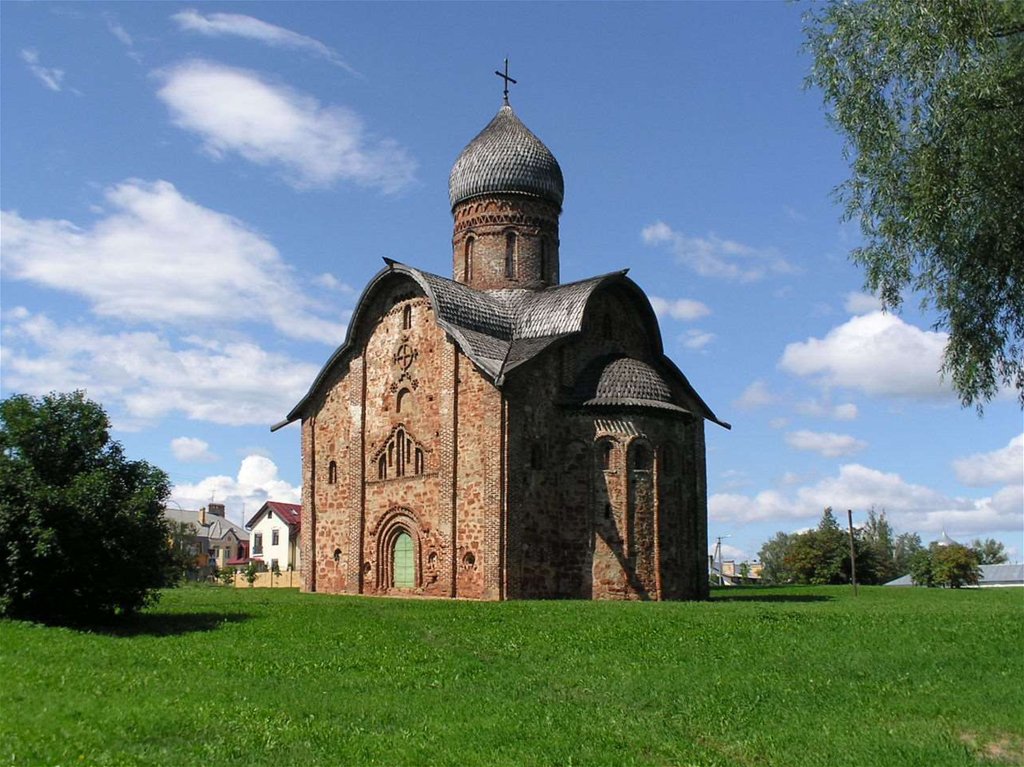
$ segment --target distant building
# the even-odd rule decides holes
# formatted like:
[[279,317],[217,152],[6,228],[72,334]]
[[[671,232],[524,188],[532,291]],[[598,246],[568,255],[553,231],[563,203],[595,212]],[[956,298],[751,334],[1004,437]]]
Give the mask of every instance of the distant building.
[[190,552],[195,558],[195,568],[200,571],[211,570],[215,567],[221,568],[245,559],[247,555],[249,535],[243,527],[225,518],[225,505],[218,503],[212,503],[198,510],[190,510],[165,506],[163,514],[172,524],[186,525],[191,537],[186,542]]
[[[979,580],[978,587],[982,588],[1003,587],[1024,587],[1024,564],[991,564],[980,566],[981,574]],[[912,576],[908,574],[884,584],[886,586],[913,586]]]
[[301,505],[268,500],[247,523],[246,528],[250,531],[251,559],[263,562],[267,569],[274,570],[275,563],[281,572],[289,570],[299,571],[301,562],[299,542],[301,530]]

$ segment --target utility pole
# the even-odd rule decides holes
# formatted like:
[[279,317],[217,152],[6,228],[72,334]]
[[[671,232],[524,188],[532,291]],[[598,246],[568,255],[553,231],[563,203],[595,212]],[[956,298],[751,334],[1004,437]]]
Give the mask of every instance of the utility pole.
[[851,577],[853,588],[854,596],[857,596],[857,586],[855,562],[855,557],[854,534],[852,522],[852,510],[848,508],[848,523],[850,550],[851,572]]

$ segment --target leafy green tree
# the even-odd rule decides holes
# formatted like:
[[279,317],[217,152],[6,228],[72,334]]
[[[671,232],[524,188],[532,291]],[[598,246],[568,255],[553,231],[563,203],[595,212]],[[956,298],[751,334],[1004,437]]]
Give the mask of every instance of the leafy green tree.
[[894,568],[897,578],[912,571],[912,564],[914,557],[925,550],[919,534],[910,532],[898,535],[895,540],[893,554]]
[[945,0],[936,3],[895,0],[852,2],[829,0],[805,14],[805,34],[815,62],[807,83],[821,89],[833,123],[846,140],[845,154],[851,161],[851,177],[837,191],[844,202],[846,218],[859,220],[866,243],[852,252],[852,259],[866,269],[866,284],[888,307],[899,308],[906,290],[917,291],[938,313],[938,326],[949,331],[943,366],[964,404],[981,408],[1004,384],[1015,388],[1024,407],[1024,180],[1024,4],[1018,0]]
[[983,565],[996,564],[1002,564],[1010,561],[1006,553],[1004,544],[992,538],[989,538],[983,541],[979,539],[975,539],[970,547],[976,554],[979,564]]
[[796,536],[779,531],[773,537],[763,544],[758,554],[763,567],[762,572],[762,581],[767,584],[781,584],[791,582],[793,578],[792,574],[785,565],[785,559],[791,545]]
[[253,587],[259,572],[259,565],[254,561],[250,561],[247,565],[243,572],[243,576],[251,589]]
[[236,573],[235,569],[231,567],[224,567],[218,572],[218,577],[222,584],[226,586],[233,586]]
[[981,573],[976,553],[970,548],[957,544],[934,547],[932,553],[932,576],[934,584],[955,588],[978,585]]
[[795,581],[799,583],[821,585],[848,582],[850,578],[849,571],[848,550],[843,533],[830,507],[826,507],[817,528],[798,535],[794,539],[785,558],[785,565],[792,573]]
[[878,511],[872,506],[867,515],[867,520],[859,532],[856,548],[858,579],[864,583],[885,583],[900,575],[896,567],[894,531],[887,519],[885,510]]
[[162,504],[170,492],[166,473],[144,461],[127,461],[120,445],[109,437],[110,422],[102,408],[79,392],[68,394],[54,393],[38,398],[18,394],[0,403],[0,615],[48,620],[85,620],[135,612],[157,597],[157,589],[167,584],[172,562],[169,529],[162,516]]
[[912,582],[916,585],[929,587],[934,584],[934,580],[932,566],[932,551],[923,548],[913,553],[909,560],[909,566]]

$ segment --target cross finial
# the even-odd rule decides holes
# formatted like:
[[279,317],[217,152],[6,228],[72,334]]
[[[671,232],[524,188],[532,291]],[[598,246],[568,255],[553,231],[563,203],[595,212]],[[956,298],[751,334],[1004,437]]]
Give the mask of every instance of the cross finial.
[[508,75],[508,60],[506,56],[504,60],[504,73],[496,70],[495,74],[504,80],[504,89],[503,94],[504,100],[504,104],[508,106],[509,102],[508,96],[509,94],[508,86],[510,82],[517,85],[517,81]]

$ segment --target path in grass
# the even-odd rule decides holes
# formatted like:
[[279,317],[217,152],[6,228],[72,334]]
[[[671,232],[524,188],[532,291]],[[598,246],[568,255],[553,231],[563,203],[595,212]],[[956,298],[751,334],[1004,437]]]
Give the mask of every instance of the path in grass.
[[717,592],[711,603],[518,602],[506,604],[328,597],[285,590],[238,590],[212,587],[168,591],[159,605],[130,626],[100,633],[0,621],[0,760],[22,765],[225,765],[229,764],[556,765],[959,765],[1024,764],[1024,592],[1017,590],[862,589],[857,599],[841,588]]

